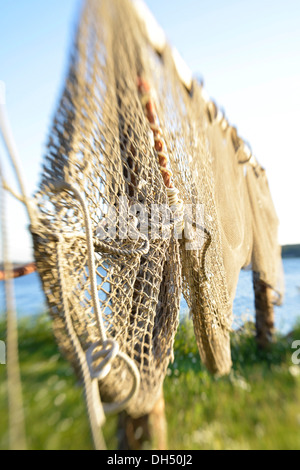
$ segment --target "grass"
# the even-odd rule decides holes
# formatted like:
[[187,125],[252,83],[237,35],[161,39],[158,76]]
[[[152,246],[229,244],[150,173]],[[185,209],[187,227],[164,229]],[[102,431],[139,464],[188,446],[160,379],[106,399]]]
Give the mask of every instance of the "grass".
[[[241,331],[232,334],[232,345],[233,369],[229,377],[219,378],[212,377],[201,365],[191,323],[187,321],[181,325],[176,338],[174,364],[170,366],[164,385],[170,449],[300,449],[300,366],[293,365],[291,361],[293,339],[300,339],[300,326],[287,338],[278,336],[277,341],[268,352],[260,352],[256,346],[253,328],[250,323]],[[32,449],[92,449],[92,445],[82,392],[68,363],[60,357],[51,332],[51,324],[46,316],[21,321],[19,334],[21,366],[28,447]],[[0,366],[0,450],[8,449],[8,426],[5,366]],[[105,426],[104,433],[109,449],[116,449],[116,417],[109,417]],[[0,325],[0,340],[4,338],[4,324]]]

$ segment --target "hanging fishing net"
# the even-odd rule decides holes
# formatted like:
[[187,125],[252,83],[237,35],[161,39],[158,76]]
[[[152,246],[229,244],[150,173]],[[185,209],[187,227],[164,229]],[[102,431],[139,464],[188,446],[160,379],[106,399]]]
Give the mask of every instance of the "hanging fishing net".
[[[126,400],[134,386],[133,364],[139,375],[140,383],[134,400],[128,401],[127,410],[132,416],[140,416],[151,411],[160,394],[168,365],[173,356],[173,343],[179,319],[181,291],[188,304],[202,361],[213,372],[225,375],[231,368],[230,337],[232,318],[232,305],[240,269],[250,263],[263,280],[276,288],[279,258],[277,242],[277,219],[266,189],[265,176],[256,164],[256,171],[244,150],[244,144],[213,103],[204,99],[202,87],[195,81],[187,88],[179,77],[172,50],[167,43],[158,53],[150,43],[147,29],[130,0],[88,0],[82,12],[67,78],[51,132],[39,190],[35,197],[39,211],[36,224],[32,228],[36,261],[50,309],[55,337],[63,353],[78,371],[82,365],[81,352],[90,356],[103,401],[115,403]],[[122,354],[115,354],[105,374],[99,365],[103,359],[92,276],[95,280],[97,300],[108,342],[114,340]]]

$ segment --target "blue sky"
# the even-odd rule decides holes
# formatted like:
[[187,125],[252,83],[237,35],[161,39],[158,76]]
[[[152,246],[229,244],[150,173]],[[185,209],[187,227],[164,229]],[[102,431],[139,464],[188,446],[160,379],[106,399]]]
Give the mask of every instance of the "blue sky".
[[[203,77],[206,90],[226,112],[229,121],[237,127],[240,135],[249,142],[258,160],[266,167],[273,197],[280,220],[280,243],[300,243],[300,226],[298,205],[300,198],[299,112],[300,104],[300,0],[275,1],[261,0],[185,0],[145,1],[167,33],[168,38],[178,49],[194,73]],[[9,115],[19,149],[29,192],[33,193],[38,183],[44,149],[52,118],[67,69],[68,55],[79,5],[79,0],[0,0],[0,79],[6,83],[6,98]],[[10,201],[9,205],[11,248],[11,255],[14,260],[24,261],[32,258],[31,240],[26,231],[27,221],[22,207]],[[5,166],[6,176],[12,181],[11,171]],[[3,158],[4,151],[0,143],[0,153]]]

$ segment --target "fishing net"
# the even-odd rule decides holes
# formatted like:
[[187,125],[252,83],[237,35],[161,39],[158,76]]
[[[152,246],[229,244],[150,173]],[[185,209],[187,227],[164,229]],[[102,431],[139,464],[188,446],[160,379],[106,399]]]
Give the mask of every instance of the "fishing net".
[[[230,335],[232,320],[232,305],[240,269],[252,261],[253,267],[265,281],[275,288],[279,255],[276,238],[277,221],[260,167],[255,172],[243,149],[244,144],[213,103],[204,99],[201,86],[194,81],[189,91],[180,79],[174,61],[174,55],[168,43],[159,54],[153,48],[144,24],[129,0],[88,0],[83,10],[71,58],[69,72],[52,128],[39,191],[35,196],[40,213],[33,235],[36,261],[50,309],[56,339],[63,353],[78,370],[79,362],[66,317],[68,310],[74,332],[84,353],[100,341],[92,289],[88,247],[86,242],[87,228],[83,207],[72,187],[81,194],[85,202],[91,227],[98,300],[107,336],[117,342],[120,350],[132,360],[139,371],[140,385],[135,400],[128,403],[127,410],[132,416],[140,416],[151,411],[160,394],[167,367],[173,356],[173,344],[178,322],[181,291],[187,301],[194,324],[195,333],[202,360],[212,372],[225,375],[231,368]],[[127,363],[117,356],[112,363],[110,372],[98,381],[101,397],[108,402],[122,402],[133,387],[133,377]],[[178,228],[185,221],[186,229],[181,237]],[[186,209],[181,220],[183,203]]]
[[278,298],[273,300],[277,305],[281,304],[283,299],[284,285],[281,255],[281,248],[278,244],[277,236],[278,220],[270,192],[265,170],[259,166],[255,168],[250,168],[246,176],[247,187],[250,201],[253,224],[253,240],[252,269],[265,284],[273,289]]

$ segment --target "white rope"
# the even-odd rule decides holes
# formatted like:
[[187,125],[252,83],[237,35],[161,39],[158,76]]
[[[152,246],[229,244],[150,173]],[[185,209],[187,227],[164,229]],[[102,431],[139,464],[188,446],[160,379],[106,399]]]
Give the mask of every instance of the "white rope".
[[32,208],[29,202],[29,197],[28,199],[25,184],[22,175],[20,162],[18,150],[14,138],[9,121],[5,105],[0,103],[0,132],[2,135],[4,143],[7,149],[8,154],[15,173],[23,201],[27,209],[27,212],[30,220],[34,220],[34,216],[32,212]]
[[18,346],[18,339],[17,316],[15,302],[13,275],[13,269],[8,257],[8,241],[5,199],[5,195],[2,170],[0,165],[1,193],[1,228],[4,271],[5,275],[4,278],[6,311],[7,333],[7,379],[8,401],[9,431],[9,442],[11,450],[26,450],[25,424],[22,391]]
[[[80,371],[81,378],[83,382],[85,398],[90,426],[95,449],[98,450],[105,450],[106,446],[101,432],[101,428],[105,422],[105,417],[99,393],[95,393],[95,386],[91,378],[85,355],[75,331],[73,325],[69,309],[67,294],[67,289],[65,284],[63,260],[63,253],[64,239],[61,234],[56,244],[57,254],[57,264],[60,292],[61,300],[64,314],[66,331],[75,354]],[[96,383],[98,389],[98,380]]]
[[[91,224],[87,206],[79,191],[74,187],[68,183],[61,181],[53,184],[54,191],[63,191],[72,192],[75,197],[80,203],[83,212],[84,218],[87,246],[88,264],[91,288],[91,295],[98,328],[99,332],[100,340],[92,345],[90,347],[86,353],[85,359],[91,375],[93,379],[103,380],[111,370],[111,363],[117,356],[124,361],[133,378],[132,389],[126,398],[121,403],[102,404],[106,413],[116,413],[126,408],[129,402],[135,398],[139,390],[140,384],[140,375],[136,365],[132,359],[126,354],[119,350],[119,345],[115,340],[107,338],[105,327],[99,301],[97,286],[94,246]],[[94,362],[98,362],[100,358],[104,358],[96,367]],[[61,280],[64,274],[61,272]],[[64,312],[66,307],[64,304]]]

